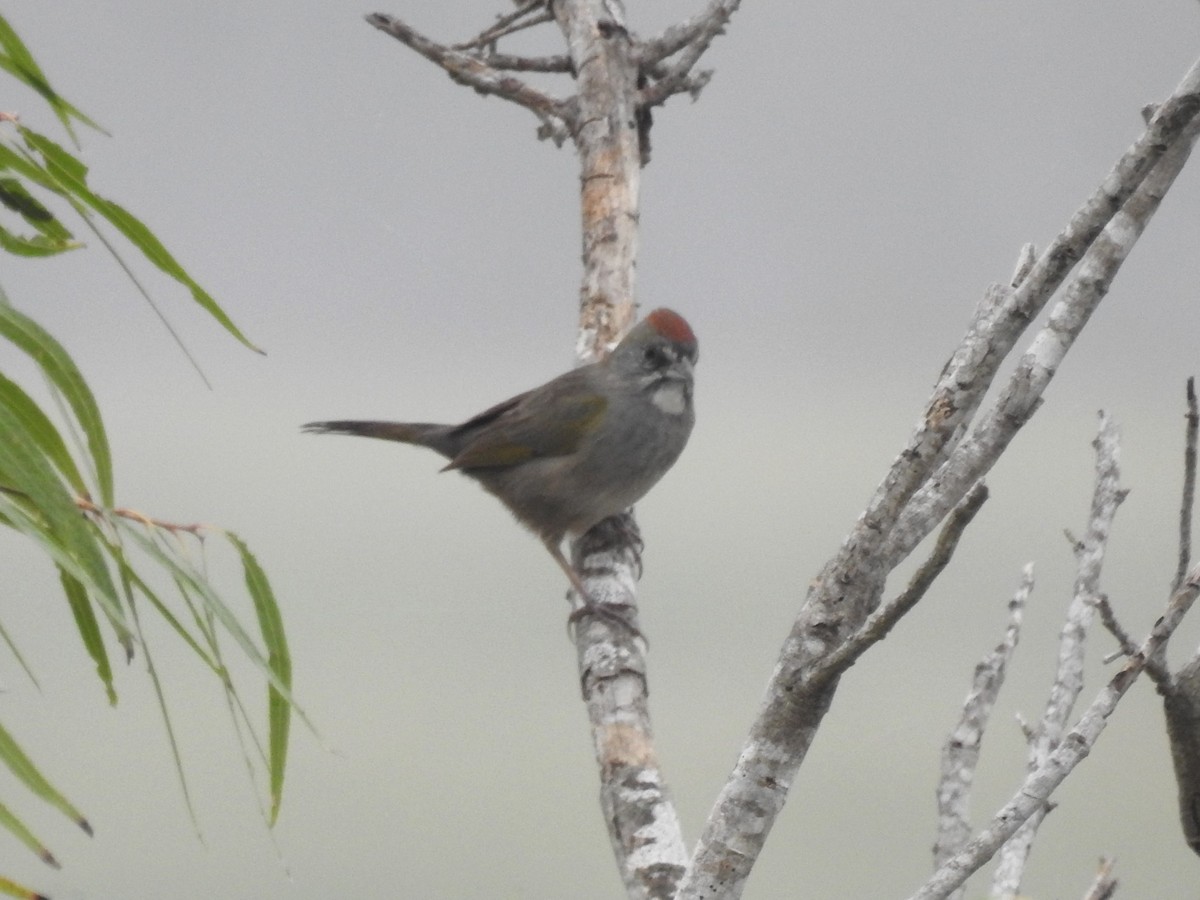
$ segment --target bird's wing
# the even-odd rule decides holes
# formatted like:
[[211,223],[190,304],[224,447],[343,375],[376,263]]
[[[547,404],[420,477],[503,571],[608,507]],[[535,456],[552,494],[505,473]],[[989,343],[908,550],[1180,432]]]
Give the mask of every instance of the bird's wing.
[[532,459],[569,455],[577,450],[582,440],[598,426],[607,407],[607,400],[600,394],[579,391],[580,385],[575,379],[562,378],[535,390],[503,402],[479,414],[456,428],[466,440],[462,448],[445,469],[503,468],[514,466]]

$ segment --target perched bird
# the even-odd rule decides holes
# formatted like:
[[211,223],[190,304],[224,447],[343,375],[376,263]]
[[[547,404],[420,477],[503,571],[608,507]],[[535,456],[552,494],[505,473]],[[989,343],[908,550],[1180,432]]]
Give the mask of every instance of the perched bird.
[[697,340],[686,320],[669,309],[656,309],[635,326],[605,359],[567,372],[541,386],[496,405],[458,425],[364,421],[313,422],[302,427],[306,432],[360,435],[428,447],[450,461],[442,470],[457,470],[473,478],[505,504],[520,522],[539,536],[580,597],[585,610],[611,617],[590,600],[580,577],[562,553],[563,539],[578,537],[605,518],[619,514],[643,497],[678,459],[693,428],[693,368],[697,359]]

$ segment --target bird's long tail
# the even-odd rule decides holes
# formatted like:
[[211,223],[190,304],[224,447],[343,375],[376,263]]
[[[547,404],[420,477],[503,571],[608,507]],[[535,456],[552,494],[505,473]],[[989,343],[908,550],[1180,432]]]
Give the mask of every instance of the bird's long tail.
[[443,425],[420,423],[399,423],[376,421],[342,420],[308,423],[301,427],[305,433],[328,434],[344,434],[370,437],[428,447],[445,456],[452,456],[452,448],[445,446],[444,437],[448,429]]

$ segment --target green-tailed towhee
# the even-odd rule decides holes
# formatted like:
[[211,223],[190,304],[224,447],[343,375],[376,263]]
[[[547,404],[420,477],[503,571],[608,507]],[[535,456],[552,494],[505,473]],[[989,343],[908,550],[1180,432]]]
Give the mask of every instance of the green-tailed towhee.
[[656,309],[637,324],[605,359],[567,372],[537,388],[503,402],[458,425],[349,421],[313,422],[304,426],[304,431],[367,436],[428,447],[450,460],[443,470],[458,470],[478,481],[505,504],[517,519],[539,536],[589,611],[597,611],[576,572],[561,551],[563,539],[578,537],[605,518],[619,514],[645,495],[675,462],[685,446],[693,426],[693,367],[697,359],[697,340],[685,319],[669,309]]

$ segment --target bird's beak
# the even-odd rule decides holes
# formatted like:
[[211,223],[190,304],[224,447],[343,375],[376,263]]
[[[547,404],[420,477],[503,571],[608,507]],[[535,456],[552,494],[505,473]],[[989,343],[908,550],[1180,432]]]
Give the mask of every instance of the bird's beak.
[[681,357],[673,363],[669,371],[672,378],[676,378],[680,380],[691,380],[693,376],[693,372],[694,366],[692,360],[686,357]]

